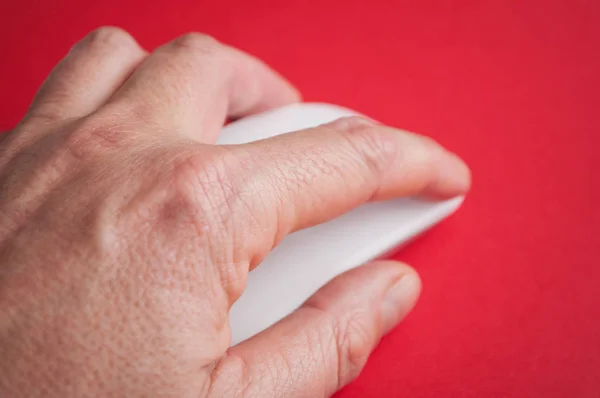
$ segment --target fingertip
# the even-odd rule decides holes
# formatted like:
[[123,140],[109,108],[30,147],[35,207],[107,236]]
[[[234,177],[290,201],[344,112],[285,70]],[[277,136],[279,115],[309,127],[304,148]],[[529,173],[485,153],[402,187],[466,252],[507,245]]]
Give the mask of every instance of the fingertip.
[[421,280],[417,272],[412,268],[403,263],[391,262],[389,266],[395,266],[401,274],[397,280],[387,288],[382,298],[380,311],[383,334],[387,333],[408,315],[409,312],[413,309],[417,302],[421,292],[422,286]]
[[451,152],[447,152],[447,156],[442,165],[442,169],[441,178],[446,178],[453,186],[456,192],[456,195],[464,194],[468,192],[471,186],[472,178],[471,171],[465,161],[456,154]]
[[263,109],[260,110],[267,110],[295,103],[298,103],[302,101],[302,96],[298,88],[293,85],[289,80],[282,75],[269,68],[268,71],[272,77],[272,83],[264,86],[266,86],[266,92],[263,98],[263,102],[258,105]]
[[443,149],[436,165],[438,172],[424,191],[423,194],[431,197],[443,199],[455,197],[467,194],[470,191],[472,183],[472,173],[466,162],[457,155],[444,149]]
[[282,76],[281,77],[284,81],[284,83],[287,87],[287,93],[286,98],[289,104],[290,103],[298,103],[303,101],[303,97],[302,94],[299,89],[294,85],[293,85],[291,81]]

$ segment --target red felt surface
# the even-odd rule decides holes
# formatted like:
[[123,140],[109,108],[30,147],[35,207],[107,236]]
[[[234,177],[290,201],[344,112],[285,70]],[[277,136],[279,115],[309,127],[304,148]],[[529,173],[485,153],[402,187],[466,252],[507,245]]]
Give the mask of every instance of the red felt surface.
[[465,157],[474,171],[474,188],[462,210],[397,256],[417,267],[424,280],[424,293],[416,311],[382,342],[360,377],[338,395],[342,397],[600,397],[600,181],[597,157],[600,146],[600,3],[592,1],[353,1],[105,1],[101,2],[61,1],[18,2],[5,0],[0,6],[0,128],[8,129],[21,118],[38,85],[71,44],[92,28],[105,24],[119,25],[131,31],[148,49],[187,31],[204,31],[261,57],[296,83],[307,99],[331,102],[354,108],[390,124],[430,135]]

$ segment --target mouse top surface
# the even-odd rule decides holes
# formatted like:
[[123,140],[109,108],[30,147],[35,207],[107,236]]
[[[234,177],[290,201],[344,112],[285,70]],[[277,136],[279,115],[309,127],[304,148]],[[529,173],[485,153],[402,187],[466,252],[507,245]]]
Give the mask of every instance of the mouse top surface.
[[[376,258],[387,252],[404,244],[450,215],[461,205],[463,197],[437,202],[405,198],[365,204],[331,221],[293,233],[282,240],[278,246],[272,250],[258,267],[249,274],[246,288],[240,299],[233,305],[230,314],[230,324],[232,331],[232,344],[236,344],[260,332],[292,312],[321,287],[339,274]],[[334,105],[318,103],[298,103],[241,119],[224,127],[218,140],[218,144],[239,144],[268,138],[276,135],[313,127],[343,117],[355,115],[365,116],[351,110]]]
[[239,144],[267,138],[284,133],[309,128],[332,121],[341,117],[354,116],[365,116],[356,112],[339,106],[323,103],[296,103],[262,113],[248,116],[233,122],[225,127],[223,129],[217,141],[218,144]]

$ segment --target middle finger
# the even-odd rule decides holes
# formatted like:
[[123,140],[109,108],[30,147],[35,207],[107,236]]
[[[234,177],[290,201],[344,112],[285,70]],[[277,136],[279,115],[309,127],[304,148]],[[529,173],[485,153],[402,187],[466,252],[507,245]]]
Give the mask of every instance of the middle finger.
[[187,34],[157,49],[136,71],[120,90],[116,93],[111,102],[120,107],[130,108],[137,117],[161,130],[170,129],[184,134],[206,143],[214,143],[226,117],[238,117],[298,101],[299,96],[296,90],[283,78],[260,61],[242,52],[226,46],[207,36],[199,34]]

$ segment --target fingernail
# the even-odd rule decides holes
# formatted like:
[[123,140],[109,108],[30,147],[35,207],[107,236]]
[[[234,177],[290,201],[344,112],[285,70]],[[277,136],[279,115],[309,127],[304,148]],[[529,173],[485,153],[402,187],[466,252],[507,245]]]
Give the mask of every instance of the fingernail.
[[385,294],[382,302],[381,311],[382,324],[384,333],[388,332],[404,318],[413,307],[417,300],[420,292],[420,280],[415,274],[407,273],[397,282],[389,288]]

